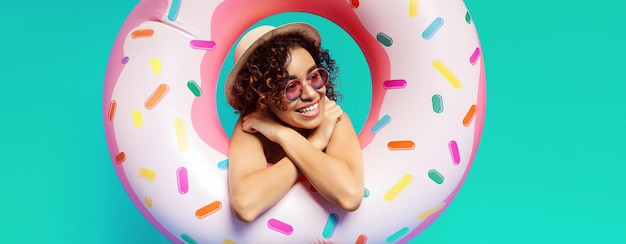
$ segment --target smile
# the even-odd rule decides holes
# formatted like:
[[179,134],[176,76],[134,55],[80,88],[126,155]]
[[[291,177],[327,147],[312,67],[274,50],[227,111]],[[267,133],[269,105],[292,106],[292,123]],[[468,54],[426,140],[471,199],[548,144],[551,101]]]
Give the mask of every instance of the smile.
[[316,103],[312,105],[311,106],[296,110],[297,112],[305,114],[310,114],[318,110],[319,104],[320,103]]

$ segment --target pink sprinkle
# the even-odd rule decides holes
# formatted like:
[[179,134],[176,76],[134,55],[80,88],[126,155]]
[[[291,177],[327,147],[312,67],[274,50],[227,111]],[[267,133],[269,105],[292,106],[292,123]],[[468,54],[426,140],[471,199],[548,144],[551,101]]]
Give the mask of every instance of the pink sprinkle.
[[471,56],[469,60],[470,62],[470,64],[474,65],[476,64],[481,52],[480,50],[481,49],[477,47]]
[[214,50],[216,46],[216,44],[214,41],[198,40],[193,40],[190,42],[190,46],[194,49],[209,50]]
[[273,219],[269,219],[267,223],[268,228],[276,231],[283,234],[287,235],[291,235],[293,232],[293,227],[290,225],[280,221],[272,218]]
[[187,170],[185,167],[182,167],[178,168],[177,172],[178,190],[180,194],[185,194],[187,193],[189,188],[188,183],[188,179]]
[[386,89],[398,89],[405,88],[407,84],[406,80],[400,79],[396,80],[388,80],[384,81],[383,86]]
[[450,141],[449,144],[449,149],[451,154],[452,160],[454,165],[458,165],[460,162],[460,157],[457,142],[455,141]]

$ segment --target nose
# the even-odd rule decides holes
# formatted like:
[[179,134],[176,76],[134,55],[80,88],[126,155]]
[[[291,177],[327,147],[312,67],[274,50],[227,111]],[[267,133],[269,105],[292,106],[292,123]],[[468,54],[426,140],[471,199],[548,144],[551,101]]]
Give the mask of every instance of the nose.
[[306,101],[310,101],[314,100],[317,94],[317,92],[310,84],[306,84],[303,88],[303,91],[301,96],[301,100]]

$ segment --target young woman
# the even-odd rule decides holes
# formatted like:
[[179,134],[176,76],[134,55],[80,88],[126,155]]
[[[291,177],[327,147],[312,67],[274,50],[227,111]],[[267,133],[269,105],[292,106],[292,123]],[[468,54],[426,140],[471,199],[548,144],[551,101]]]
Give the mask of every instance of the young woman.
[[[250,222],[280,200],[303,174],[325,199],[347,211],[355,211],[360,205],[364,190],[361,148],[350,118],[336,103],[337,96],[333,83],[336,66],[326,50],[321,48],[321,39],[317,30],[308,24],[296,23],[278,27],[262,26],[250,31],[242,38],[235,51],[235,64],[226,81],[226,97],[229,103],[240,115],[232,135],[229,154],[229,191],[232,208],[240,220]],[[274,164],[268,168],[268,163]]]

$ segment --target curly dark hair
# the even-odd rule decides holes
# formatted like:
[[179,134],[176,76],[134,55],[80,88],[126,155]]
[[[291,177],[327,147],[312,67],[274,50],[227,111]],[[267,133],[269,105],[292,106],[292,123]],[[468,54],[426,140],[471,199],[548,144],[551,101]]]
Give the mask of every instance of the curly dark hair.
[[231,105],[242,117],[256,111],[269,113],[269,107],[273,105],[282,110],[287,110],[287,104],[283,94],[289,75],[286,69],[286,64],[292,49],[299,47],[303,48],[309,52],[318,67],[322,67],[329,71],[330,75],[329,79],[326,85],[326,96],[330,99],[336,101],[341,95],[334,91],[334,82],[338,68],[335,62],[330,56],[327,50],[317,46],[314,40],[311,40],[299,33],[284,33],[286,34],[277,35],[257,47],[248,59],[244,67],[240,70],[234,83],[231,89],[231,94],[233,98]]

